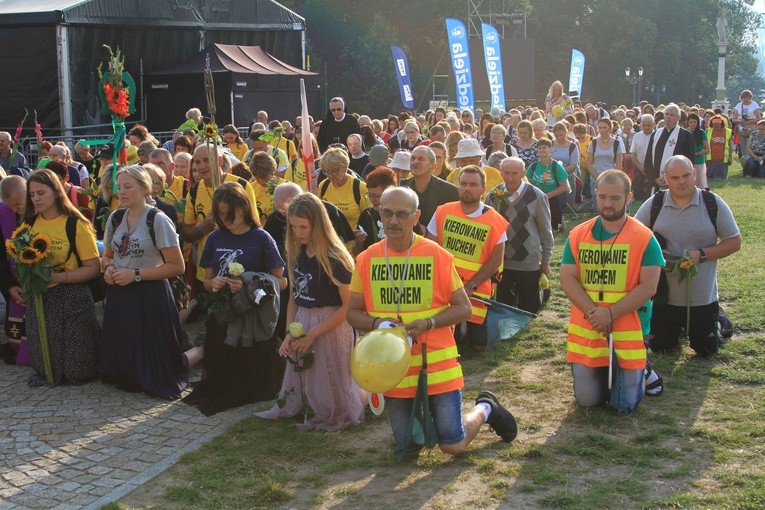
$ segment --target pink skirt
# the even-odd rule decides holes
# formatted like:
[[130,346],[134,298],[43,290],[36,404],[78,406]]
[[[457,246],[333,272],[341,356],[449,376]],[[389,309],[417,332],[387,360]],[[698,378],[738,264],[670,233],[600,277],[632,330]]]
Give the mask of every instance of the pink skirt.
[[[340,326],[316,339],[312,345],[313,363],[309,368],[301,370],[291,363],[287,363],[284,377],[277,403],[270,409],[256,414],[256,416],[267,419],[303,417],[303,421],[297,427],[301,430],[338,430],[360,424],[364,416],[364,406],[360,389],[351,376],[349,361],[355,341],[355,332],[345,320]],[[326,320],[336,311],[338,307],[304,308],[299,306],[294,320],[303,324],[307,331]]]

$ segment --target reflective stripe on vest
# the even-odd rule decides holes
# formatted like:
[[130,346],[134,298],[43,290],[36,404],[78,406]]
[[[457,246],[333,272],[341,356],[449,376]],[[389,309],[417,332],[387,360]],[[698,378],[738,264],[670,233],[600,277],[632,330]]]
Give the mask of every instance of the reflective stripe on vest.
[[[627,217],[627,221],[618,237],[601,242],[593,237],[592,230],[597,221],[596,217],[571,230],[569,245],[575,258],[579,282],[596,305],[609,305],[619,301],[638,285],[643,255],[652,235],[651,231],[631,217]],[[582,311],[572,306],[567,338],[567,360],[591,367],[601,367],[608,366],[609,351],[607,338],[594,330]],[[617,318],[613,323],[614,348],[621,367],[627,369],[644,369],[646,353],[640,321],[635,311]]]
[[[502,235],[507,231],[508,221],[494,209],[489,208],[476,218],[468,217],[462,210],[461,203],[457,201],[444,204],[438,207],[435,212],[436,226],[438,244],[454,255],[453,263],[464,284],[470,281],[488,260]],[[472,315],[467,321],[479,324],[484,323],[487,313],[487,305],[479,301],[471,300]],[[494,287],[489,277],[472,292],[483,299],[491,299]]]
[[[402,277],[403,281],[400,317],[406,325],[414,320],[432,318],[450,305],[453,273],[452,255],[431,241],[416,235],[407,266],[405,253],[390,251],[388,259],[390,266],[386,262],[384,240],[373,245],[357,256],[357,269],[362,282],[365,308],[371,317],[397,317],[396,296]],[[422,364],[422,344],[426,343],[428,351],[428,393],[432,395],[460,389],[465,386],[451,327],[440,327],[424,333],[412,346],[410,364],[406,377],[391,391],[385,392],[385,396],[400,398],[413,398],[416,392],[417,380]]]

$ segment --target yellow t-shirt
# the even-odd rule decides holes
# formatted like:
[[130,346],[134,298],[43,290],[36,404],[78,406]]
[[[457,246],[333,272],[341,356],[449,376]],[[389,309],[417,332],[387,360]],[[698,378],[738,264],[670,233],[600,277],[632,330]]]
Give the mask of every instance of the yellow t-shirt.
[[[66,233],[66,227],[67,215],[62,215],[52,220],[46,220],[39,214],[31,229],[32,234],[43,234],[51,238],[51,250],[47,260],[56,271],[72,271],[78,268],[77,260],[73,253],[69,257],[70,245]],[[88,222],[78,220],[75,237],[77,254],[82,261],[99,258],[99,254],[94,230]],[[55,283],[50,283],[49,288],[55,286]]]
[[[501,175],[500,171],[493,167],[485,165],[481,168],[484,170],[486,178],[486,191],[481,198],[484,200],[488,192],[504,182]],[[459,187],[459,177],[461,172],[461,168],[457,168],[452,170],[447,178],[447,181],[455,186]]]
[[[195,226],[212,213],[212,193],[204,181],[200,181],[197,190],[195,199],[193,202],[190,190],[187,198],[183,221],[185,225]],[[205,270],[198,265],[208,236],[207,234],[197,241],[197,254],[196,263],[197,267],[196,276],[198,280],[203,281]],[[247,194],[252,206],[252,213],[258,218],[258,206],[254,191],[251,183],[247,182],[245,188]],[[223,182],[238,182],[241,178],[235,175],[227,173],[224,176]]]
[[249,149],[246,143],[236,143],[227,145],[227,147],[236,158],[240,161],[242,161],[242,159]]
[[[273,213],[274,209],[273,190],[270,194],[265,186],[263,186],[255,180],[250,183],[253,187],[258,205],[260,224],[265,225],[267,217]],[[274,187],[285,182],[285,180],[274,176],[275,183],[273,185]]]
[[171,193],[164,193],[161,197],[162,200],[174,206],[176,202],[183,199],[183,194],[186,184],[186,179],[181,176],[175,175],[172,182],[167,186],[167,190]]
[[[288,166],[284,176],[284,180],[292,182],[300,186],[303,191],[306,191],[307,184],[306,177],[305,166],[302,159],[292,160]],[[293,170],[293,162],[295,166]]]
[[282,137],[277,144],[276,139],[270,142],[271,146],[283,150],[289,161],[297,156],[295,145],[292,140]]
[[589,147],[593,138],[587,134],[584,141],[577,141],[579,146],[580,154],[580,166],[583,170],[587,157]]
[[[160,198],[175,207],[177,202],[183,200],[183,193],[187,183],[186,178],[176,175],[173,177],[173,181],[167,189],[170,193],[164,193]],[[191,243],[183,242],[181,247],[184,261],[188,261],[191,257],[192,247]],[[179,212],[176,206],[176,212],[180,223],[184,223],[184,216],[185,210]]]
[[320,192],[326,188],[326,191],[318,197],[327,201],[339,208],[352,228],[356,228],[358,224],[358,219],[362,211],[373,206],[366,195],[367,191],[366,185],[363,181],[359,182],[359,191],[360,199],[358,205],[354,196],[353,187],[354,178],[349,175],[344,185],[340,187],[336,187],[330,182],[326,184],[322,181],[319,185]]

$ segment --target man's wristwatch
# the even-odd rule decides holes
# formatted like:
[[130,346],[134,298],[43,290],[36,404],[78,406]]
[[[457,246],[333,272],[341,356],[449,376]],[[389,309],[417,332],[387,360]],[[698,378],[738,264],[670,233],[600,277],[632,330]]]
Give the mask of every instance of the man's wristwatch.
[[699,263],[702,263],[707,261],[708,259],[703,249],[699,249]]
[[477,288],[477,286],[474,281],[469,281],[466,285],[466,287],[473,291]]
[[142,279],[142,277],[140,273],[140,269],[136,269],[134,270],[135,274],[134,281],[136,282],[140,282]]

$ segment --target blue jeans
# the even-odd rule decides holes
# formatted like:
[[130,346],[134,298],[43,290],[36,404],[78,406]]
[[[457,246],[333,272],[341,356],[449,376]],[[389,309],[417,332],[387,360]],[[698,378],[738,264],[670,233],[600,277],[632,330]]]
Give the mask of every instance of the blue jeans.
[[[580,405],[587,407],[597,406],[609,402],[610,392],[608,388],[608,367],[601,367],[593,368],[577,363],[571,363],[571,367],[575,397]],[[644,387],[645,369],[632,370],[628,369],[621,369],[622,383],[625,388],[625,395],[627,402],[624,409],[617,409],[621,412],[633,412],[641,401],[644,394]]]
[[[428,396],[430,409],[438,439],[438,444],[447,445],[459,443],[465,438],[465,433],[462,418],[462,390],[455,390],[450,392]],[[397,448],[406,447],[405,443],[408,434],[413,402],[414,398],[399,398],[385,397],[385,404]],[[416,451],[416,447],[410,451]]]

